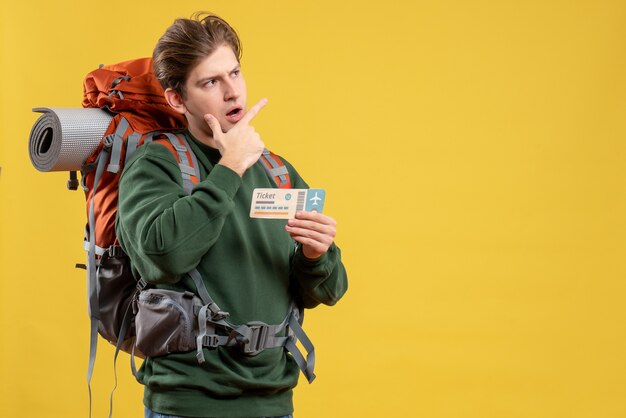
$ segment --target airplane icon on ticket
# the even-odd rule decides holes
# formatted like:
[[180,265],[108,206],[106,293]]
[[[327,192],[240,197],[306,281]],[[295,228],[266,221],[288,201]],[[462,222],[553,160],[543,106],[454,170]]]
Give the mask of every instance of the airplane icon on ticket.
[[318,201],[324,200],[322,198],[318,197],[318,193],[316,190],[315,194],[316,195],[308,200],[314,201],[313,202],[312,206],[319,206]]
[[306,211],[315,211],[320,213],[324,212],[323,211],[325,200],[325,196],[326,194],[324,189],[308,189],[306,197],[307,198],[306,203],[304,209]]

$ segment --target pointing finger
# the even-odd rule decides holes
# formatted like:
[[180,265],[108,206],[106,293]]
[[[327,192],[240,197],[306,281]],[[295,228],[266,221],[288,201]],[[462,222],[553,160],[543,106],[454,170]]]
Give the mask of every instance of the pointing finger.
[[248,124],[259,112],[267,103],[269,101],[265,98],[263,98],[253,106],[249,109],[239,122],[239,123],[243,123]]

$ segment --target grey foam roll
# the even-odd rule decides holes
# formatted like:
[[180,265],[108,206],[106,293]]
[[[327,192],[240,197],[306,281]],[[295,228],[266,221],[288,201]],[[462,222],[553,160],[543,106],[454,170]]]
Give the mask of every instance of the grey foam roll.
[[80,108],[34,108],[33,111],[42,113],[33,126],[31,130],[29,141],[29,152],[32,163],[37,170],[45,172],[52,171],[78,171],[85,160],[96,149],[104,134],[112,118],[112,114],[101,109],[93,108],[86,109]]

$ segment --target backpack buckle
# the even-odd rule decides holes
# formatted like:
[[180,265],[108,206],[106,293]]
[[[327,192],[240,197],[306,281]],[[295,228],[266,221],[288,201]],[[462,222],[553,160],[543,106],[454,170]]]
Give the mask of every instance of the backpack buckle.
[[173,143],[171,144],[176,151],[180,153],[182,152],[183,153],[187,152],[187,148],[185,146],[178,144]]
[[249,333],[248,337],[245,341],[241,346],[243,353],[247,355],[252,356],[256,355],[263,351],[266,345],[268,339],[269,333],[269,325],[261,322],[255,322],[247,324],[247,328],[249,329]]
[[202,345],[206,347],[213,348],[215,348],[219,346],[219,340],[217,335],[211,334],[213,335],[204,335],[202,338]]
[[108,251],[109,257],[117,257],[125,255],[122,249],[121,246],[117,245],[110,245],[107,251]]
[[136,287],[139,292],[143,291],[148,285],[148,283],[142,278],[140,278],[137,282]]
[[228,318],[230,314],[227,312],[221,310],[218,305],[214,302],[213,302],[208,305],[208,310],[211,311],[210,319],[214,321],[219,321]]
[[108,150],[112,148],[115,136],[116,135],[110,134],[103,138],[103,148]]

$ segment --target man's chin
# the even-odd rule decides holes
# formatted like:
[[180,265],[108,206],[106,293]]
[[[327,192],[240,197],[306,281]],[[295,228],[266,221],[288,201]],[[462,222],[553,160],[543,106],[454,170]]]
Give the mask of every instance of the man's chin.
[[228,131],[234,127],[234,124],[226,120],[222,121],[220,121],[220,123],[221,129],[223,133],[227,133]]

